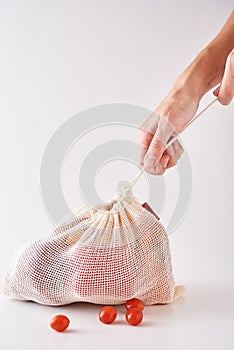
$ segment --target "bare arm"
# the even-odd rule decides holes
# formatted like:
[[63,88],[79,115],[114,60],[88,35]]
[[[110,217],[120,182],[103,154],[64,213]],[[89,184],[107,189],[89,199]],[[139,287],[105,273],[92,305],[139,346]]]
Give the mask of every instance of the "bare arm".
[[139,130],[139,142],[142,146],[142,150],[140,160],[140,166],[144,166],[147,171],[153,174],[161,174],[168,168],[175,165],[183,151],[182,147],[177,140],[168,150],[165,150],[165,146],[172,134],[178,132],[189,121],[193,118],[199,106],[200,98],[217,84],[221,83],[220,87],[213,92],[222,104],[229,104],[234,96],[234,13],[233,10],[222,29],[218,34],[197,56],[193,61],[177,79],[172,88],[153,114],[143,123]]
[[221,30],[218,34],[198,55],[195,59],[182,74],[178,79],[178,82],[183,81],[187,84],[193,84],[194,93],[196,93],[200,98],[213,87],[220,83],[223,77],[225,68],[225,64],[228,56],[231,52],[234,47],[234,12],[233,10],[225,24]]

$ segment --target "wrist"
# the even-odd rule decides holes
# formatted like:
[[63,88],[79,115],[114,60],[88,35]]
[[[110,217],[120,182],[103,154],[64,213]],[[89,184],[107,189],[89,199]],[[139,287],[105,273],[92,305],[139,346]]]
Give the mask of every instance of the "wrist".
[[215,51],[211,48],[207,47],[199,53],[197,57],[194,60],[178,78],[175,83],[174,88],[179,89],[183,88],[192,98],[200,100],[209,90],[218,84],[221,80],[223,72],[224,66],[220,67],[215,64],[218,58],[214,59]]

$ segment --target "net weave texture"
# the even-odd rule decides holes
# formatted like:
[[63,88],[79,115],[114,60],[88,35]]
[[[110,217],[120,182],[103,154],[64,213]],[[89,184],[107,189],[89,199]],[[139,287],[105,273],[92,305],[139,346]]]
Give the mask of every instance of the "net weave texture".
[[11,261],[1,286],[1,292],[16,299],[29,300],[48,305],[63,305],[81,301],[102,304],[121,304],[134,297],[140,298],[145,305],[170,303],[176,300],[185,291],[182,286],[176,287],[173,275],[168,236],[160,221],[150,212],[141,206],[140,202],[130,193],[121,194],[111,201],[94,209],[85,206],[77,210],[74,215],[53,230],[51,234],[35,241],[27,243],[15,253]]

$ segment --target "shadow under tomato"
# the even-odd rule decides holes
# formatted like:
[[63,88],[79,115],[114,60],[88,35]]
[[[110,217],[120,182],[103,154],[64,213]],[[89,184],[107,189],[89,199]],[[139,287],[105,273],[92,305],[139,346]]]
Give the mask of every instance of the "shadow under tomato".
[[73,334],[77,333],[81,333],[81,330],[75,329],[68,329],[64,332],[63,333]]

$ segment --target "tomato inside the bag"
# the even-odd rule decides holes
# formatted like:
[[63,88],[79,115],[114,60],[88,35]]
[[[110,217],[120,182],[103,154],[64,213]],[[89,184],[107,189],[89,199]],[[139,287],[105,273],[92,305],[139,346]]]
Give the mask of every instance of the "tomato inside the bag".
[[110,306],[106,306],[102,308],[99,313],[99,317],[100,321],[106,324],[110,324],[114,322],[117,316],[117,311],[114,307]]
[[[135,292],[135,288],[137,275],[137,271],[135,267],[135,251],[134,247],[123,245],[109,248],[108,247],[78,246],[71,252],[71,262],[76,261],[76,274],[74,279],[73,272],[67,273],[65,282],[68,287],[74,289],[81,299],[85,299],[89,298],[92,300],[97,294],[97,289],[99,295],[111,299],[116,298],[127,299],[129,295],[133,295]],[[96,296],[94,301],[97,303],[102,304],[103,297]]]

